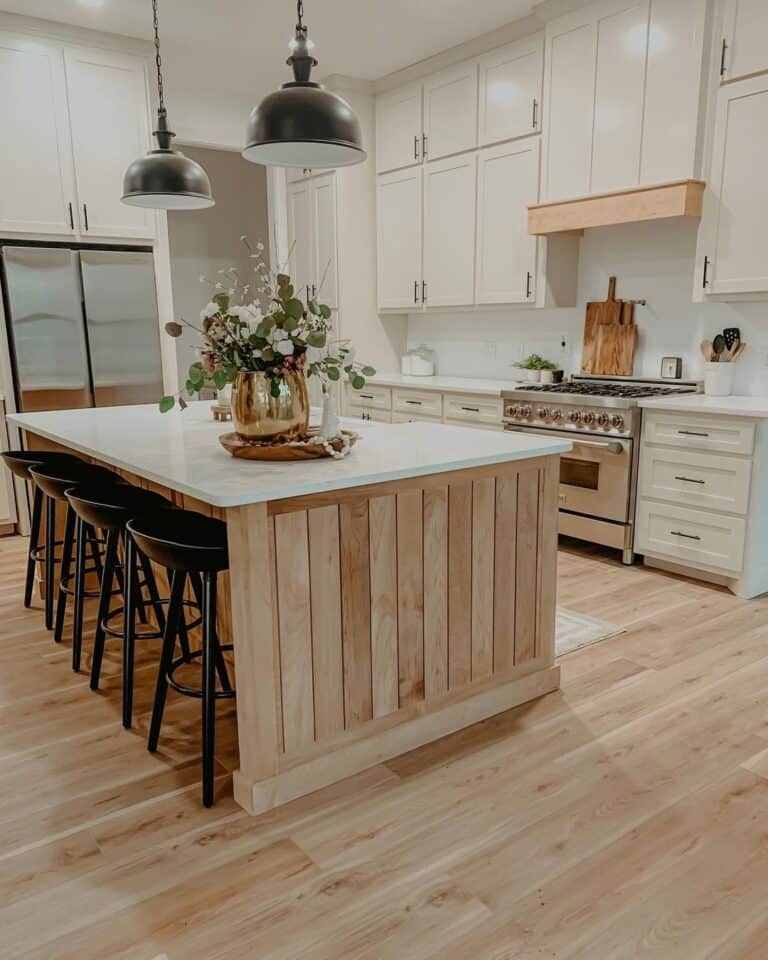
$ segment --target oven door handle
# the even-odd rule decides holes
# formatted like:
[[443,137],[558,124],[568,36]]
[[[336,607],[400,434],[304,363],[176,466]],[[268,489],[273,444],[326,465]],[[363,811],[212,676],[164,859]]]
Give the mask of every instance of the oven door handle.
[[[572,442],[574,447],[581,446],[588,446],[603,449],[613,454],[619,455],[623,453],[625,448],[621,442],[617,441],[577,439],[573,437]],[[568,436],[566,434],[564,438]]]

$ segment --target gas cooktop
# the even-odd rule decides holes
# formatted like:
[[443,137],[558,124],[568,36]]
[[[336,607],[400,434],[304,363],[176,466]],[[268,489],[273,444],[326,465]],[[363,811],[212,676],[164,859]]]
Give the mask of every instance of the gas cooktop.
[[681,392],[695,392],[695,385],[687,388],[649,384],[605,381],[574,381],[560,384],[533,384],[521,386],[519,390],[560,394],[634,398],[658,397]]

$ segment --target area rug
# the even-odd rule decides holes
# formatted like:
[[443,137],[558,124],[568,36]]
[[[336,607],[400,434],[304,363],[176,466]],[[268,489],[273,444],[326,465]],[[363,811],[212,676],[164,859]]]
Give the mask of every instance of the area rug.
[[561,656],[582,647],[619,635],[625,631],[623,627],[578,613],[563,607],[558,607],[556,621],[555,656]]

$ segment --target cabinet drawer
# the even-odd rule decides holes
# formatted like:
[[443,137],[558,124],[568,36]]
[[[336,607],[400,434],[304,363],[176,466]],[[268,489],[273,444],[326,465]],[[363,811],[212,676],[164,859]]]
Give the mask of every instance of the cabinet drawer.
[[356,408],[390,410],[392,406],[392,392],[390,388],[367,384],[362,390],[358,391],[348,388],[347,399],[350,406]]
[[444,403],[446,418],[456,421],[460,421],[468,423],[483,423],[496,424],[501,422],[503,414],[503,402],[499,399],[469,395],[456,395],[446,395]]
[[392,423],[392,414],[388,411],[381,410],[376,408],[355,408],[349,413],[354,417],[358,417],[362,420],[370,422]]
[[687,509],[676,505],[660,504],[641,499],[637,507],[636,549],[640,553],[650,553],[677,559],[684,562],[736,572],[742,570],[745,536],[745,522],[742,518],[724,516],[702,511]]
[[392,393],[392,409],[404,413],[420,414],[424,416],[442,418],[443,401],[442,394],[437,392],[394,389]]
[[687,414],[656,413],[646,410],[644,414],[644,439],[646,443],[669,445],[681,448],[738,454],[751,454],[754,446],[754,424],[726,416],[720,417],[710,417]]
[[408,414],[404,413],[393,412],[391,416],[391,423],[398,423],[421,422],[439,423],[442,421],[438,418],[423,415],[419,413]]
[[668,500],[685,505],[702,507],[717,511],[747,514],[752,462],[748,459],[715,455],[684,450],[675,450],[659,447],[645,446],[642,453],[640,471],[640,496]]

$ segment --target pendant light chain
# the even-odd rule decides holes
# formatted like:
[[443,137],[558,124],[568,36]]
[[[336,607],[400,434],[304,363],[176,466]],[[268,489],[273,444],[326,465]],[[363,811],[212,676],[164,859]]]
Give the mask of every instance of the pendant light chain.
[[304,31],[304,27],[303,22],[304,11],[303,0],[297,0],[297,30]]
[[160,51],[159,29],[158,8],[158,0],[152,0],[153,16],[154,37],[155,57],[157,77],[159,108],[160,112],[165,113],[163,84],[162,71],[162,63]]

